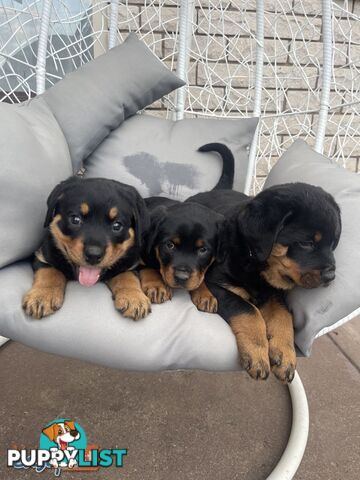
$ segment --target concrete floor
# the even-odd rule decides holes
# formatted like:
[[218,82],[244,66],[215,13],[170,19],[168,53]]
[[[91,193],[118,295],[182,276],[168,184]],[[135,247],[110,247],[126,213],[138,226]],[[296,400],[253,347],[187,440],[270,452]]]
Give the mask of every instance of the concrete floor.
[[[211,373],[194,371],[151,373],[127,373],[41,353],[16,343],[9,343],[0,350],[0,452],[0,480],[15,479],[55,478],[53,472],[36,473],[31,470],[18,471],[5,467],[6,451],[11,446],[37,448],[40,431],[44,425],[55,418],[68,417],[75,418],[86,431],[89,442],[97,444],[101,448],[128,448],[128,454],[123,468],[102,469],[98,472],[78,473],[63,472],[62,477],[69,480],[103,479],[156,480],[258,480],[265,479],[278,460],[286,444],[290,429],[291,408],[287,389],[272,378],[263,384],[253,381],[244,373]],[[317,341],[311,359],[300,359],[298,369],[308,394],[311,419],[309,443],[301,466],[295,480],[359,480],[360,473],[360,318]]]

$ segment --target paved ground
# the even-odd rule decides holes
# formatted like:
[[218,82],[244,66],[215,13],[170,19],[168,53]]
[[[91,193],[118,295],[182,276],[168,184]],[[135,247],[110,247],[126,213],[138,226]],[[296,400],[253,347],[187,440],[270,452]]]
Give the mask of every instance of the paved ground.
[[[123,469],[104,469],[96,473],[62,473],[63,478],[69,480],[105,479],[154,480],[258,480],[265,479],[279,458],[286,443],[290,428],[291,412],[287,389],[273,379],[262,384],[251,381],[245,373],[165,372],[157,374],[126,373],[41,353],[14,343],[8,343],[0,352],[0,476],[1,480],[55,478],[48,472],[40,475],[31,470],[13,471],[4,466],[5,452],[12,444],[36,448],[41,428],[54,418],[73,417],[85,428],[89,441],[97,444],[102,448],[128,448],[129,452]],[[296,476],[295,480],[360,480],[360,318],[334,333],[317,341],[311,359],[300,359],[298,368],[308,394],[311,415],[310,438],[303,462]]]

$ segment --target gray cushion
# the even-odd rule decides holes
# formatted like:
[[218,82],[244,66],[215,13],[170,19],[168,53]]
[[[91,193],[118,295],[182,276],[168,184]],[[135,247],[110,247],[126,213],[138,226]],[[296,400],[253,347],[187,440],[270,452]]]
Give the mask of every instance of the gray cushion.
[[24,258],[34,252],[41,240],[43,233],[43,226],[46,210],[46,200],[49,193],[57,183],[71,175],[72,169],[68,147],[62,132],[48,107],[42,98],[19,105],[11,105],[0,102],[0,123],[1,127],[0,142],[0,258],[0,267],[7,265],[14,261]]
[[217,183],[222,167],[222,163],[217,153],[200,153],[196,150],[205,143],[220,142],[228,146],[235,156],[236,162],[234,188],[242,190],[244,185],[249,149],[257,124],[257,118],[231,119],[186,119],[176,122],[142,114],[133,116],[114,130],[85,162],[86,176],[93,177],[101,176],[116,179],[135,186],[143,196],[160,195],[182,200],[193,194],[210,189]]
[[335,251],[335,255],[337,267],[336,279],[329,287],[312,290],[307,290],[296,288],[288,296],[288,304],[294,316],[296,333],[296,344],[305,355],[309,355],[314,338],[321,333],[338,322],[344,322],[351,313],[360,307],[359,287],[360,279],[360,177],[346,170],[324,156],[315,152],[302,140],[297,140],[287,151],[272,169],[265,183],[265,188],[278,184],[300,181],[320,186],[333,195],[341,208],[343,228],[339,244]]
[[75,172],[80,167],[82,160],[88,156],[106,136],[124,120],[168,93],[185,84],[178,77],[165,67],[143,42],[137,39],[136,34],[130,34],[122,45],[116,47],[68,75],[49,90],[43,95],[59,123],[67,139]]
[[113,367],[134,370],[153,370],[183,368],[195,368],[213,370],[238,370],[238,355],[235,339],[229,327],[219,316],[198,312],[195,306],[191,303],[187,292],[176,292],[172,301],[162,305],[153,305],[151,314],[146,318],[137,322],[122,317],[114,308],[110,292],[104,284],[98,284],[90,288],[82,287],[77,281],[68,283],[63,307],[53,315],[41,320],[34,320],[24,315],[21,306],[22,295],[31,287],[33,273],[30,264],[23,262],[5,268],[0,271],[0,334],[44,351],[86,360]]

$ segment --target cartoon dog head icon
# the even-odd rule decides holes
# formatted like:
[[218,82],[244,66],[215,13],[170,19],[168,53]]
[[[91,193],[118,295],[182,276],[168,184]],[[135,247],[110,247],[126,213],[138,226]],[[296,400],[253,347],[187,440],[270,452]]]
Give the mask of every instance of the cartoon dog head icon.
[[42,432],[44,434],[50,439],[48,440],[55,442],[60,450],[65,450],[68,448],[68,444],[80,438],[80,432],[76,429],[74,421],[64,420],[63,422],[55,423],[43,429]]

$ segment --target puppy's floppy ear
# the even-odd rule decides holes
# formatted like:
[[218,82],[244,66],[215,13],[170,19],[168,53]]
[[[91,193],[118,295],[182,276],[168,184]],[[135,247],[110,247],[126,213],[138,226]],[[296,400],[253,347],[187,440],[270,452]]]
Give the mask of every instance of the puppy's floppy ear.
[[56,210],[58,206],[59,201],[65,193],[65,190],[70,187],[81,181],[80,177],[73,176],[71,177],[55,186],[55,187],[50,194],[47,200],[47,212],[44,224],[44,228],[47,228],[56,214]]
[[292,214],[290,207],[284,199],[271,194],[273,192],[265,191],[250,201],[240,213],[238,217],[238,226],[247,243],[251,253],[257,261],[264,262],[270,255],[274,244],[285,223]]
[[135,231],[135,238],[136,244],[140,249],[142,246],[143,240],[146,233],[149,228],[150,224],[150,219],[148,211],[145,203],[143,199],[138,192],[135,187],[112,180],[112,183],[115,188],[118,195],[121,200],[126,199],[130,204],[132,209],[133,223],[133,227]]
[[167,209],[164,205],[160,205],[150,212],[150,227],[148,235],[146,239],[146,254],[149,255],[153,247],[157,237],[159,230],[159,228],[166,215]]
[[139,248],[142,248],[145,237],[150,227],[150,216],[147,208],[145,202],[138,192],[136,190],[136,204],[134,210],[134,226],[135,230],[136,242]]
[[66,182],[62,182],[56,186],[50,194],[47,200],[47,212],[44,224],[44,228],[47,228],[52,220],[55,216],[58,203],[62,195],[63,189],[63,184]]
[[334,245],[334,249],[336,248],[339,242],[340,237],[342,229],[342,225],[341,212],[340,208],[336,202],[334,198],[333,200],[336,220],[335,221],[335,235],[334,233],[335,238]]

